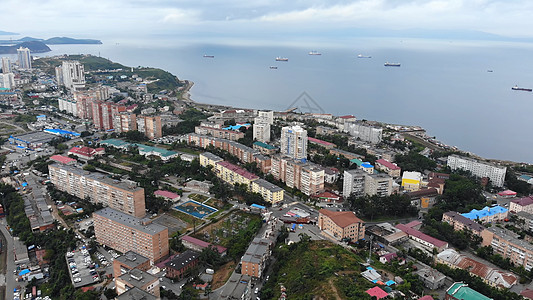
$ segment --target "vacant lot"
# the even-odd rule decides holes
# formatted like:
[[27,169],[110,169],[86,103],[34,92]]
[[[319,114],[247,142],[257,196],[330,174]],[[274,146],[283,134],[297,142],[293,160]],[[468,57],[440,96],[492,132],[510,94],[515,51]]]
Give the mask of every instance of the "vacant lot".
[[169,235],[170,235],[178,231],[182,231],[188,227],[188,223],[173,216],[169,214],[165,213],[156,218],[153,222],[160,225],[167,227],[168,227],[169,231]]

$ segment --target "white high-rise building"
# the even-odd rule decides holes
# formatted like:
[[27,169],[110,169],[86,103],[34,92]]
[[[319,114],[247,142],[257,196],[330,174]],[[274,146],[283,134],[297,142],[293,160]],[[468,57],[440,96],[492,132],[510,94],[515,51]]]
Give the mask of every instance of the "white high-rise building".
[[343,196],[346,198],[353,194],[357,197],[360,197],[364,195],[365,173],[362,169],[353,169],[344,171],[343,190]]
[[7,57],[2,57],[1,60],[2,73],[4,74],[11,73],[11,68],[10,59]]
[[271,125],[274,123],[274,112],[272,111],[259,111],[256,119],[258,119],[258,118],[263,120],[263,123],[267,123]]
[[25,69],[29,70],[32,68],[31,61],[31,53],[30,49],[21,47],[18,49],[17,50],[18,60],[18,64],[20,69]]
[[392,194],[393,186],[393,181],[391,176],[382,173],[380,174],[369,174],[360,169],[356,169],[352,170],[348,170],[344,171],[343,192],[343,196],[346,198],[353,194],[357,197],[360,197],[366,195],[377,195],[381,197],[389,196]]
[[84,66],[78,61],[63,61],[62,65],[61,70],[56,68],[56,75],[58,83],[66,86],[67,88],[75,90],[85,87],[85,81]]
[[295,159],[307,159],[307,145],[308,141],[307,136],[307,131],[301,127],[297,125],[294,126],[287,126],[282,128],[281,135],[281,147],[280,151],[282,155],[285,155]]
[[382,142],[382,128],[375,127],[367,125],[357,122],[345,122],[344,129],[348,133],[356,138],[359,138],[360,140],[369,142],[375,144]]
[[5,74],[0,74],[0,87],[2,88],[13,89],[15,86],[14,74],[12,73],[3,73]]
[[456,155],[450,155],[447,159],[447,164],[450,168],[452,170],[462,169],[463,170],[469,171],[475,176],[480,178],[487,177],[490,179],[492,185],[498,187],[503,187],[506,173],[506,167],[498,166],[489,163],[481,162],[471,158],[463,157]]
[[268,143],[270,140],[270,124],[262,121],[264,121],[264,119],[260,118],[255,118],[253,128],[253,139],[261,142]]

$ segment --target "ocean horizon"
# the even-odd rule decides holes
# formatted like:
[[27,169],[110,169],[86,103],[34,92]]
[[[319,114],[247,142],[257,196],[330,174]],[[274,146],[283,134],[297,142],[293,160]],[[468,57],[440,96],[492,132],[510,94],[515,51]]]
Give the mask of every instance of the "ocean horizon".
[[[172,73],[182,80],[194,81],[190,99],[197,102],[260,109],[286,110],[302,93],[306,93],[316,105],[300,109],[337,115],[353,114],[359,119],[374,120],[393,124],[416,125],[425,128],[428,134],[447,144],[486,158],[533,163],[533,157],[530,153],[533,143],[530,137],[533,125],[529,120],[533,106],[533,93],[510,90],[515,85],[527,88],[533,88],[533,75],[528,68],[533,62],[530,52],[533,45],[528,43],[488,41],[461,41],[385,38],[361,38],[329,44],[313,43],[280,45],[264,43],[248,46],[244,43],[182,43],[177,40],[104,41],[103,45],[49,45],[53,51],[35,56],[51,56],[63,54],[94,54],[132,67],[143,66],[157,67]],[[401,63],[401,67],[384,67],[385,62]],[[287,62],[275,61],[277,56],[289,58]],[[309,51],[317,51],[322,55],[308,55]],[[358,53],[372,58],[357,58]],[[204,55],[215,56],[208,59]]]

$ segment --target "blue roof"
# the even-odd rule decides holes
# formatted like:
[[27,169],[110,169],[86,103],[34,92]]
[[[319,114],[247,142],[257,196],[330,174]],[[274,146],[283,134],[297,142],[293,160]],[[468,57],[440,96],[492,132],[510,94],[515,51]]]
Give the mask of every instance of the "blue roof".
[[75,132],[59,129],[46,129],[43,131],[48,132],[54,134],[58,134],[63,136],[65,135],[80,136],[80,134]]
[[236,131],[240,129],[240,128],[244,126],[245,127],[252,125],[248,123],[244,124],[231,125],[222,129],[227,130],[232,130]]
[[277,148],[273,146],[265,143],[263,142],[257,141],[252,144],[268,149],[275,149]]
[[263,209],[263,210],[267,208],[264,206],[259,205],[254,203],[255,204],[249,205],[252,207],[256,208]]
[[504,213],[508,211],[509,210],[503,207],[499,206],[490,207],[486,206],[481,210],[478,210],[474,209],[468,213],[460,214],[463,216],[471,220],[479,219],[497,214]]
[[362,163],[361,166],[361,167],[366,168],[373,168],[373,167],[370,163],[364,162],[366,163]]
[[527,181],[528,180],[529,180],[533,178],[527,175],[521,175],[520,178]]
[[390,280],[384,283],[388,286],[396,284],[396,282],[392,280]]
[[46,118],[46,115],[38,115],[37,118]]

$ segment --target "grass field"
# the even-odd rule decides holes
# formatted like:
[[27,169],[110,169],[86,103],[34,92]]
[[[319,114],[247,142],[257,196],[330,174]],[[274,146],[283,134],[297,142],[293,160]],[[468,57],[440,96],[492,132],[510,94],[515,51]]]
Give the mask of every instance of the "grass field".
[[239,233],[239,231],[245,229],[252,220],[260,220],[260,215],[250,214],[240,211],[234,211],[215,223],[207,226],[200,231],[195,234],[194,237],[212,243],[221,245],[228,248],[232,245],[227,245],[232,236]]

